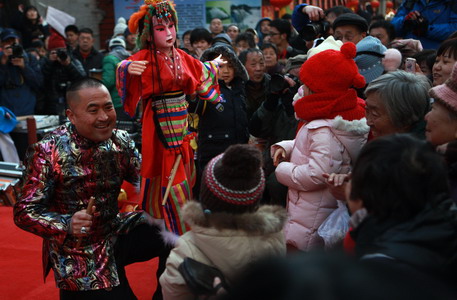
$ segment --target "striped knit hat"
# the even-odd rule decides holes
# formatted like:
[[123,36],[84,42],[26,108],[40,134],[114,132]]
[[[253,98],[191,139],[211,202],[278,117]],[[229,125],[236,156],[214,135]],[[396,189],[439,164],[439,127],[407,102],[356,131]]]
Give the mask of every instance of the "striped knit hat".
[[430,96],[436,100],[441,102],[445,104],[448,108],[457,113],[457,62],[453,68],[451,75],[446,81],[445,83],[434,87],[430,90]]
[[204,170],[200,192],[200,201],[206,213],[226,212],[235,214],[255,211],[259,205],[259,201],[263,193],[265,185],[265,179],[262,167],[261,153],[258,149],[250,145],[239,145],[231,145],[225,152],[212,159],[208,164]]

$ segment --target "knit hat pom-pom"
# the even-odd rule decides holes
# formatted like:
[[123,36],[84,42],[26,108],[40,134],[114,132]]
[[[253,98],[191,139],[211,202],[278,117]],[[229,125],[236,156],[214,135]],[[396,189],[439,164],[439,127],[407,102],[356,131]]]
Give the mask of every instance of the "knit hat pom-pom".
[[221,160],[224,175],[233,178],[248,178],[257,172],[258,172],[261,166],[262,162],[261,154],[259,150],[253,146],[244,144],[231,145],[225,152]]
[[355,44],[351,42],[344,43],[340,50],[341,52],[346,58],[351,59],[355,58],[356,56],[357,50]]
[[358,74],[354,77],[353,82],[353,86],[356,88],[364,88],[366,84],[366,80],[365,79],[362,75]]

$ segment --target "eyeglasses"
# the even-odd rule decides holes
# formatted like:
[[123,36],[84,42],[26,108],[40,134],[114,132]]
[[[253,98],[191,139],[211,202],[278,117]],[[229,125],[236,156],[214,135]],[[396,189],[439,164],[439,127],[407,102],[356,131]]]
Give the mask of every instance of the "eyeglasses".
[[266,35],[270,36],[281,35],[279,34],[281,33],[270,33]]

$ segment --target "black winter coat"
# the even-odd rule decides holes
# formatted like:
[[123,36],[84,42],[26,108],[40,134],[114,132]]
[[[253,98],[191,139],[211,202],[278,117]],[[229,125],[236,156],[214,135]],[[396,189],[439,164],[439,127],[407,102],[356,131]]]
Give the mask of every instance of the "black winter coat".
[[228,88],[222,80],[219,80],[221,95],[223,99],[219,105],[207,104],[203,112],[203,103],[200,103],[197,113],[199,114],[200,118],[198,129],[198,148],[197,152],[198,162],[202,170],[211,159],[224,151],[231,145],[241,143],[247,143],[249,139],[248,122],[246,111],[245,95],[244,90],[244,81],[240,78],[236,76],[232,82],[232,87]]

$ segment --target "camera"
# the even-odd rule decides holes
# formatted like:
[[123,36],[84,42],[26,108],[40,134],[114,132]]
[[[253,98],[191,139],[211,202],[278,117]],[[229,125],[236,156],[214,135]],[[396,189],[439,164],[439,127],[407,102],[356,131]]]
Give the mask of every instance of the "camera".
[[23,51],[24,53],[23,47],[19,44],[14,44],[11,46],[12,52],[12,56],[11,54],[10,59],[17,58],[23,58]]
[[427,27],[428,26],[428,22],[427,21],[423,16],[420,16],[416,18],[418,19],[406,19],[403,24],[403,29],[407,32],[411,31],[415,29],[419,29],[423,27]]
[[290,74],[280,75],[282,74],[276,73],[271,76],[270,87],[270,91],[273,93],[277,94],[281,93],[286,89],[290,88],[290,86],[288,82],[284,77],[286,76],[290,78],[296,82],[298,82],[298,78],[297,77]]
[[67,51],[64,49],[58,49],[56,53],[57,57],[62,61],[63,61],[67,60],[68,56]]
[[301,31],[299,33],[300,37],[306,41],[311,41],[317,38],[319,35],[324,37],[326,36],[328,32],[330,27],[330,23],[324,20],[320,20],[320,21],[310,23],[305,25]]

